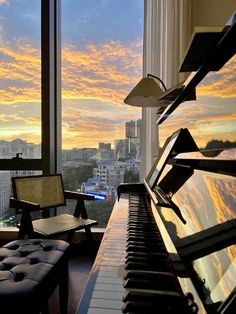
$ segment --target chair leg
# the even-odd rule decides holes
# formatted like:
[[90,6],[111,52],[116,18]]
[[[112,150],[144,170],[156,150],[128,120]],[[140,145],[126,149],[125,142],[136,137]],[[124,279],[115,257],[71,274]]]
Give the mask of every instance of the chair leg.
[[62,272],[62,276],[59,282],[59,300],[60,310],[60,314],[67,314],[68,306],[68,284],[68,258],[67,253],[64,261],[63,264]]
[[48,301],[43,307],[42,311],[39,313],[44,314],[49,314],[49,310]]
[[85,227],[85,231],[87,240],[89,244],[91,255],[92,258],[95,258],[97,253],[97,249],[96,244],[93,237],[92,232],[90,227]]
[[73,238],[74,232],[75,231],[72,231],[68,233],[67,238],[67,242],[70,243],[71,243]]
[[90,242],[92,245],[94,241],[93,240],[92,231],[91,233],[91,228],[89,227],[85,227],[85,231],[88,242]]
[[24,233],[21,228],[19,228],[18,235],[18,239],[24,239]]

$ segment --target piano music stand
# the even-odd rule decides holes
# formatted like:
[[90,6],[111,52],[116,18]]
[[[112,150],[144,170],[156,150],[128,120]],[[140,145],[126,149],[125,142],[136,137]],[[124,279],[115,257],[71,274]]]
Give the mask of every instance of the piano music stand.
[[160,156],[158,156],[145,180],[148,185],[150,189],[153,189],[156,185],[170,157],[172,157],[178,154],[179,153],[197,151],[199,150],[188,129],[184,128],[181,128],[175,132],[169,137],[167,139],[163,147],[162,152]]

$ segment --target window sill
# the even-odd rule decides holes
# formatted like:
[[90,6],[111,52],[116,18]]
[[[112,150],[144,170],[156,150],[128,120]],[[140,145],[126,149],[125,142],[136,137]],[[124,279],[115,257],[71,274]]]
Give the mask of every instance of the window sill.
[[[0,242],[4,242],[16,240],[18,236],[18,228],[14,227],[1,227],[0,230]],[[105,231],[105,228],[91,228],[94,240],[99,241],[101,241]],[[86,240],[86,236],[84,230],[81,230],[76,232],[73,238],[73,243],[78,243],[84,240]],[[64,239],[67,237],[60,237],[60,239]]]

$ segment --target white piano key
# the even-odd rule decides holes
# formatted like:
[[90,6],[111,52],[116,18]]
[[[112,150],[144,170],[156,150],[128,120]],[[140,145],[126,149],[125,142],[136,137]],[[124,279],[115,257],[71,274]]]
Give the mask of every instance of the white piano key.
[[117,277],[117,268],[116,266],[116,270],[112,271],[99,271],[98,276],[99,278],[99,276],[102,277]]
[[122,300],[123,294],[122,292],[105,291],[101,291],[95,290],[92,295],[92,298],[98,299],[101,298],[99,299],[116,300]]
[[123,280],[122,278],[114,277],[97,277],[97,283],[103,283],[107,284],[105,283],[112,284],[123,284]]
[[94,308],[89,308],[87,313],[90,314],[121,314],[121,311],[119,310],[106,309],[102,308],[104,309]]
[[124,288],[123,285],[113,284],[98,283],[96,282],[94,289],[97,290],[107,291],[111,291],[124,292]]
[[93,298],[90,303],[90,308],[94,307],[97,308],[101,308],[117,310],[121,310],[123,305],[123,304],[122,300],[115,300],[99,299],[95,299]]

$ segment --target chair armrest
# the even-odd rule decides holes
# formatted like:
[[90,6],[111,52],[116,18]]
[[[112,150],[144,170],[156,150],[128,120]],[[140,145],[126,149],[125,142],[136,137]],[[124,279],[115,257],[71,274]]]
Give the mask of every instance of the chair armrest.
[[25,210],[33,211],[36,210],[40,210],[40,205],[36,203],[31,202],[22,200],[18,200],[11,197],[10,200],[10,207],[14,208],[18,210],[20,209]]
[[93,201],[95,199],[94,196],[85,194],[84,193],[80,193],[71,191],[64,191],[65,198],[68,199],[84,200],[89,200]]
[[86,210],[84,200],[93,200],[95,199],[94,196],[89,195],[82,193],[75,192],[69,191],[64,191],[65,198],[68,199],[73,199],[77,200],[76,206],[74,212],[74,216],[76,217],[80,217],[80,216],[84,219],[88,219],[87,211]]

